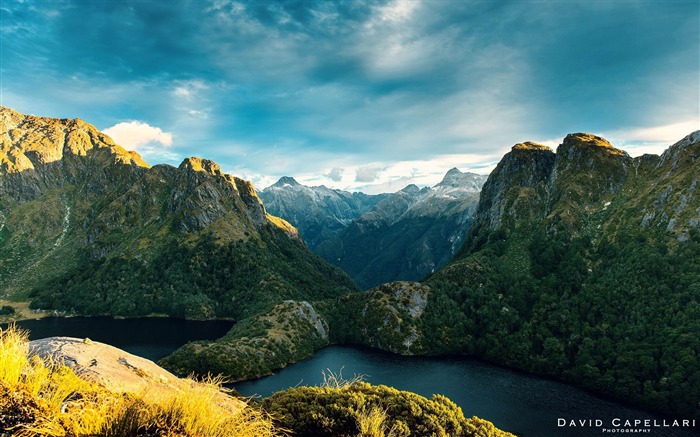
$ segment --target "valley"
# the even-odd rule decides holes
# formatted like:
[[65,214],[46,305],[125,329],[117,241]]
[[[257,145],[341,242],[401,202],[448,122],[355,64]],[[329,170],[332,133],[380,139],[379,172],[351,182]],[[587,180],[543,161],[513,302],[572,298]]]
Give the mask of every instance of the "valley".
[[[34,310],[68,315],[130,317],[158,314],[193,320],[230,320],[236,324],[219,339],[192,341],[159,362],[177,375],[217,373],[234,382],[268,375],[333,344],[364,346],[404,355],[467,356],[573,384],[669,417],[700,418],[700,321],[698,298],[700,273],[700,196],[698,190],[697,160],[700,155],[700,133],[695,131],[661,154],[633,158],[601,137],[580,132],[566,136],[556,150],[531,142],[515,144],[487,178],[453,169],[434,188],[407,187],[399,192],[375,197],[318,187],[303,187],[291,178],[282,178],[270,192],[257,194],[251,183],[223,172],[217,163],[192,156],[177,166],[147,164],[136,152],[128,152],[86,122],[35,117],[4,108],[0,109],[0,209],[3,213],[0,246],[0,297],[5,303],[22,302]],[[264,198],[279,190],[269,202],[301,229],[270,213]],[[358,386],[362,396],[374,397],[384,390]],[[323,259],[333,258],[347,273]],[[292,395],[301,399],[312,394],[301,391]]]

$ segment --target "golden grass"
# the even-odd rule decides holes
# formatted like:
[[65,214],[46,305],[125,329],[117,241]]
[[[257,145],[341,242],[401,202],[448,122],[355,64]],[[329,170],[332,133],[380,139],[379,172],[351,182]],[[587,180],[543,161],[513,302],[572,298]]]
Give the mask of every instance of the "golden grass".
[[259,437],[281,435],[267,415],[247,405],[228,401],[227,394],[221,389],[221,379],[214,378],[201,382],[190,380],[179,390],[152,390],[139,394],[127,394],[111,392],[96,384],[82,380],[67,367],[29,356],[28,334],[12,326],[5,330],[0,330],[0,433],[9,432],[17,436],[92,436],[126,436]]
[[393,437],[395,434],[393,429],[387,431],[387,411],[375,405],[368,409],[364,407],[360,410],[354,412],[355,419],[360,433],[357,437]]

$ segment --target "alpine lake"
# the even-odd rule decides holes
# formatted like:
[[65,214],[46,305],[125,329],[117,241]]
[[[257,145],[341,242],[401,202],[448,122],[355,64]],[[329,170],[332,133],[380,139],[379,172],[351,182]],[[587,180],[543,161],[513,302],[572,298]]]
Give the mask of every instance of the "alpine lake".
[[[671,426],[674,420],[690,419],[681,417],[663,418],[587,392],[572,385],[504,368],[477,360],[458,356],[438,357],[406,357],[366,348],[343,346],[330,346],[316,353],[313,357],[287,367],[270,376],[231,384],[242,395],[254,397],[266,397],[278,391],[301,385],[321,385],[325,373],[341,374],[346,380],[357,376],[374,385],[383,384],[429,397],[435,394],[443,394],[460,406],[467,417],[478,416],[491,421],[498,427],[524,437],[573,436],[593,436],[611,434],[640,434],[663,437],[686,437],[700,435],[699,428],[681,428]],[[106,343],[156,362],[189,341],[220,338],[232,327],[232,321],[192,321],[170,318],[146,318],[124,319],[86,317],[69,317],[19,321],[17,326],[30,332],[30,340],[58,335],[85,338]]]

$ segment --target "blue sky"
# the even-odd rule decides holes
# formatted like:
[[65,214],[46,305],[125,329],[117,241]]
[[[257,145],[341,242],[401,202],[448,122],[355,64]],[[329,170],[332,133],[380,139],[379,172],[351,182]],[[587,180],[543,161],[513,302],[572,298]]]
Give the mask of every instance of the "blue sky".
[[177,165],[184,157],[196,155],[218,161],[225,171],[251,180],[261,189],[286,174],[303,183],[370,192],[396,191],[409,183],[432,186],[452,167],[487,174],[514,143],[531,140],[555,147],[567,133],[584,131],[602,135],[634,156],[648,151],[657,153],[700,126],[700,2],[679,0],[421,1],[195,1],[1,0],[1,48],[2,104],[25,113],[64,118],[81,118],[108,132],[120,144],[138,151],[152,164],[163,162]]

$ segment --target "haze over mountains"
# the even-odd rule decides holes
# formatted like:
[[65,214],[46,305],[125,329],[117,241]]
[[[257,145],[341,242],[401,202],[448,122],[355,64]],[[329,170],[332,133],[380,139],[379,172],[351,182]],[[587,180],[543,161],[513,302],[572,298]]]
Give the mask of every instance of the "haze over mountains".
[[[334,223],[338,246],[317,244],[352,267],[351,244],[364,249],[379,241],[380,251],[366,251],[379,266],[385,255],[399,258],[394,274],[402,274],[404,264],[429,266],[420,247],[441,240],[443,255],[457,253],[443,268],[436,268],[443,258],[433,260],[435,272],[422,282],[390,282],[361,293],[346,274],[310,252],[290,223],[269,214],[250,183],[223,173],[215,162],[189,157],[179,166],[148,166],[137,154],[125,151],[86,122],[26,116],[3,107],[0,118],[0,294],[18,300],[31,300],[33,307],[73,314],[122,316],[160,314],[191,318],[230,318],[238,322],[226,336],[214,342],[191,342],[161,362],[176,373],[222,373],[235,380],[262,375],[301,359],[330,343],[365,345],[403,354],[463,354],[567,381],[667,414],[700,418],[700,302],[700,199],[699,186],[700,131],[687,136],[661,154],[632,158],[595,134],[569,134],[555,151],[531,141],[514,145],[484,184],[477,202],[480,177],[452,170],[438,186],[421,190],[413,186],[380,199],[298,186],[284,178],[276,189],[305,193],[308,210],[335,212],[311,217],[321,235],[324,223]],[[450,231],[464,225],[461,237]]]
[[395,280],[419,280],[446,264],[461,246],[473,219],[481,188],[487,176],[461,172],[453,167],[435,187],[421,189],[412,184],[393,194],[369,195],[319,187],[308,187],[298,184],[293,178],[285,177],[261,192],[260,196],[271,213],[284,218],[297,227],[312,251],[344,270],[364,289]]

